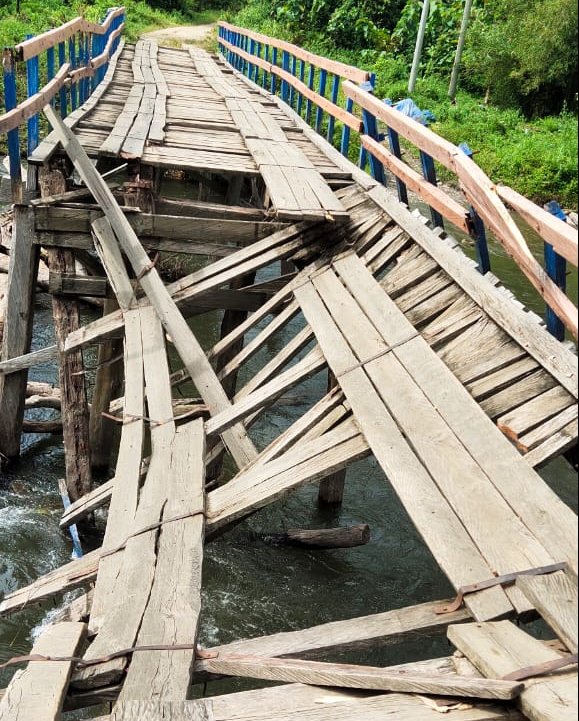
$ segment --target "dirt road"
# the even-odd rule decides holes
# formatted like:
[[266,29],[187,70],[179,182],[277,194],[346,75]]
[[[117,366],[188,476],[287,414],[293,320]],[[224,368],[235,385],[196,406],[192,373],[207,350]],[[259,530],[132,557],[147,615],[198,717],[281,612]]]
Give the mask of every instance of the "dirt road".
[[216,27],[213,23],[209,25],[179,26],[170,27],[145,34],[143,37],[150,39],[154,39],[161,45],[165,42],[172,44],[176,43],[180,43],[185,46],[188,45],[198,45],[203,43],[212,33]]

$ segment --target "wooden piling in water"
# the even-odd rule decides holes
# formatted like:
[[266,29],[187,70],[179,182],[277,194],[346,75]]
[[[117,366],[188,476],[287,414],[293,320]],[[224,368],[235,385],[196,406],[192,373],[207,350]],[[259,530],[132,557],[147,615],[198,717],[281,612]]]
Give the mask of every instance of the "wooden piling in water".
[[[67,489],[72,503],[91,491],[92,481],[90,459],[89,426],[89,409],[85,383],[84,362],[82,352],[76,351],[66,354],[63,350],[66,339],[71,332],[79,329],[81,325],[79,305],[76,299],[53,295],[52,300],[55,334],[58,346],[59,374],[61,393],[61,406],[62,428],[64,441]],[[61,248],[51,248],[47,251],[50,272],[71,275],[75,275],[75,259],[72,251]],[[62,172],[43,167],[40,173],[40,182],[41,196],[46,197],[66,192],[66,180]]]
[[[0,359],[4,361],[26,354],[30,349],[32,333],[34,298],[39,258],[39,249],[34,244],[34,209],[15,205],[11,256],[6,293],[6,314],[2,339],[2,347]],[[24,412],[28,371],[24,370],[10,375],[0,375],[0,456],[10,460],[19,456]]]

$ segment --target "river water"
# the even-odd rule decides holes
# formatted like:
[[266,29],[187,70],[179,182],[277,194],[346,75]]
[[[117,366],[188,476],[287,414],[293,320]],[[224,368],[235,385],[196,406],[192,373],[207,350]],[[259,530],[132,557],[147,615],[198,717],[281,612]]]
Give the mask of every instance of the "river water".
[[[207,547],[204,568],[204,603],[201,633],[201,644],[210,645],[369,614],[447,597],[453,592],[374,460],[365,460],[350,468],[344,507],[330,511],[317,508],[317,487],[305,487],[259,513]],[[57,529],[62,507],[57,481],[64,473],[63,443],[59,437],[29,435],[24,438],[21,462],[0,475],[0,593],[10,592],[71,559],[71,539]],[[268,546],[256,539],[255,531],[273,532],[291,528],[315,528],[368,522],[372,530],[371,544],[357,549],[315,552]],[[260,449],[323,395],[327,380],[320,375],[297,389],[280,409],[264,416],[251,433]],[[50,615],[51,608],[28,610],[0,622],[0,662],[29,650],[32,640]],[[448,654],[447,642],[417,637],[401,646],[376,652],[371,660],[384,665]],[[493,269],[521,299],[541,313],[541,305],[500,248],[492,245]],[[576,507],[576,476],[567,463],[559,459],[541,472],[549,483],[571,506]],[[42,294],[37,301],[33,348],[40,348],[53,343],[50,300]],[[191,324],[201,343],[207,348],[216,341],[221,316],[214,312]],[[279,351],[295,331],[295,325],[272,339],[264,354],[253,359],[256,365]],[[52,364],[32,369],[31,379],[57,382],[57,370]],[[6,683],[11,674],[0,672],[0,688]],[[50,417],[50,411],[36,411],[36,417]],[[215,683],[210,692],[217,692],[223,687]],[[253,372],[251,367],[245,371],[245,378]]]

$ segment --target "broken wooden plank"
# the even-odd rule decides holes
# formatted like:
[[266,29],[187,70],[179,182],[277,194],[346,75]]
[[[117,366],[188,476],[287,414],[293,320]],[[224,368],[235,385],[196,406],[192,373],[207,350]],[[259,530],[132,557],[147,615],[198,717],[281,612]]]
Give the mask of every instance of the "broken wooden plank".
[[[476,667],[485,677],[500,678],[531,666],[562,660],[560,655],[509,622],[481,624],[469,624],[462,626],[450,626],[448,635],[451,641]],[[576,669],[527,681],[519,702],[522,712],[532,721],[576,721],[578,712],[577,691],[577,673]]]
[[[60,717],[74,662],[66,661],[47,661],[31,662],[26,669],[15,675],[0,702],[0,721],[32,720],[37,721],[54,721]],[[35,644],[31,654],[40,656],[71,657],[76,655],[85,637],[86,627],[83,623],[60,623],[46,629]]]
[[550,575],[532,577],[528,576],[520,577],[517,581],[517,585],[532,603],[543,618],[572,653],[576,654],[578,650],[578,592],[577,579],[572,574],[562,572]]
[[[141,285],[170,335],[177,350],[212,414],[226,409],[230,403],[202,349],[155,269],[151,267],[150,261],[132,228],[116,202],[110,190],[92,164],[76,138],[66,127],[51,107],[47,105],[45,112],[78,171],[106,214],[118,240],[129,259],[137,275],[141,277]],[[224,440],[239,467],[243,466],[255,458],[257,453],[244,428],[238,425],[224,433]]]
[[480,698],[496,700],[511,700],[519,696],[523,688],[522,684],[509,681],[491,680],[442,675],[439,676],[404,672],[395,673],[386,669],[340,664],[334,664],[300,660],[255,657],[251,656],[222,656],[206,661],[209,671],[218,674],[245,678],[334,687],[422,694],[433,694],[466,698]]
[[[193,667],[201,608],[201,598],[205,497],[205,436],[203,420],[198,419],[177,429],[174,443],[171,449],[170,465],[166,472],[167,499],[162,518],[164,524],[159,537],[154,581],[136,642],[138,646],[191,644],[190,650],[144,652],[134,655],[121,692],[120,701],[151,698],[170,701],[187,698],[192,679]],[[185,513],[190,517],[172,521]]]

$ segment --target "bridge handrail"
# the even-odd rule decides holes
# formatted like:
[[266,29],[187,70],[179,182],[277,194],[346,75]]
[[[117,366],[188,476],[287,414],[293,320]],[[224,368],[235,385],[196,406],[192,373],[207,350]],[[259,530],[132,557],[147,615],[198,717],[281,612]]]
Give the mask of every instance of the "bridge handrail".
[[[561,340],[565,337],[565,327],[577,338],[578,332],[577,309],[566,294],[566,262],[578,266],[578,232],[569,225],[506,186],[496,186],[473,160],[467,147],[458,147],[374,96],[375,78],[364,71],[335,76],[331,99],[326,98],[327,90],[323,73],[333,67],[336,72],[344,66],[319,57],[288,43],[226,23],[219,23],[219,42],[222,53],[232,66],[278,95],[304,118],[303,97],[309,100],[304,119],[320,133],[325,124],[323,114],[327,112],[327,140],[334,143],[336,120],[343,124],[341,153],[349,156],[351,130],[360,134],[360,166],[365,168],[369,161],[372,174],[378,181],[386,183],[385,167],[395,176],[400,201],[409,206],[408,190],[412,191],[430,206],[433,223],[444,228],[444,218],[474,238],[481,272],[486,273],[491,269],[485,226],[489,227],[547,304],[547,324],[551,332]],[[456,175],[471,208],[465,208],[438,186],[435,160]],[[545,269],[535,258],[508,208],[517,214],[538,233],[545,243]],[[404,161],[400,144],[400,136],[419,150],[423,175]],[[313,91],[313,81],[306,86],[303,81],[305,59],[313,58],[320,77],[318,92]],[[387,126],[388,148],[383,142],[379,121]],[[268,52],[270,48],[282,49],[284,53],[280,68],[278,55]],[[299,79],[296,64],[291,58],[303,60]],[[345,109],[338,105],[340,94],[345,95]],[[315,125],[312,121],[312,104],[317,107]]]
[[82,16],[73,19],[58,28],[49,30],[42,34],[24,41],[15,46],[14,50],[18,61],[26,61],[37,56],[44,51],[57,46],[79,33],[94,35],[103,35],[109,30],[114,20],[124,15],[125,7],[119,7],[110,10],[102,24],[89,22]]
[[222,21],[218,25],[222,30],[243,35],[246,38],[283,51],[298,59],[324,70],[330,73],[355,82],[362,83],[369,80],[371,74],[354,66],[349,65],[314,54],[294,44],[281,40]]
[[[101,23],[92,23],[79,16],[57,28],[28,39],[12,48],[5,48],[2,55],[5,113],[0,116],[0,135],[7,134],[9,159],[14,201],[18,202],[22,198],[20,125],[27,122],[27,155],[31,155],[40,143],[40,124],[39,113],[46,104],[53,103],[58,106],[63,118],[83,104],[105,77],[108,64],[118,47],[125,25],[125,7],[115,7],[110,9]],[[27,98],[19,101],[19,93],[24,86],[27,92]]]

